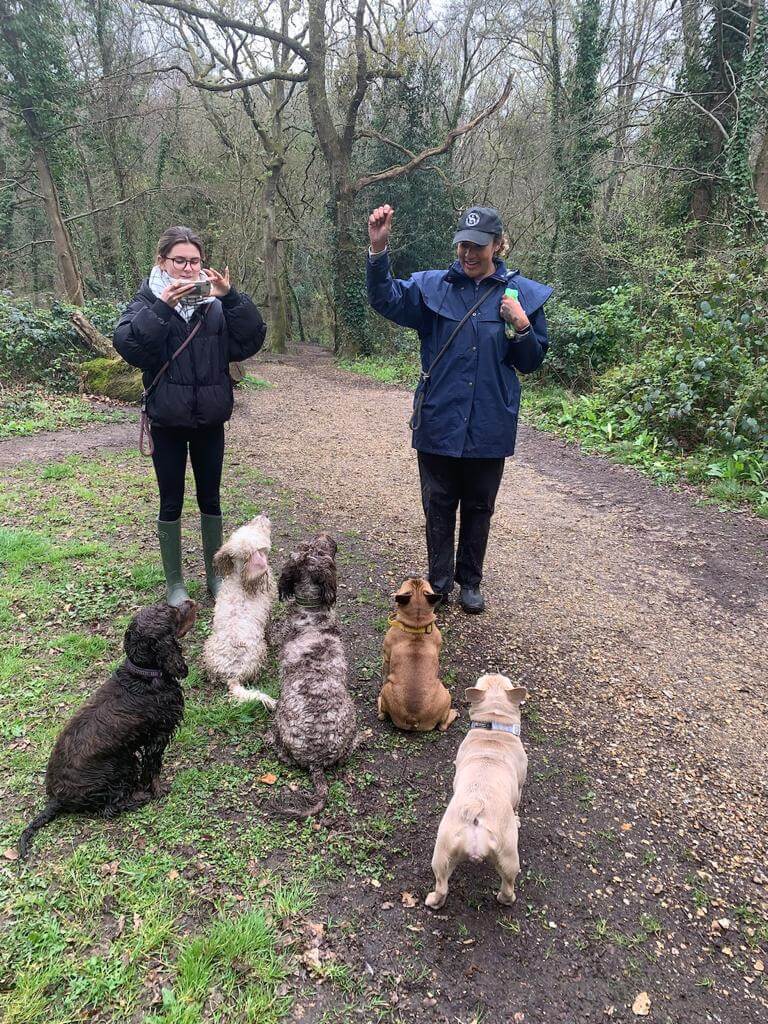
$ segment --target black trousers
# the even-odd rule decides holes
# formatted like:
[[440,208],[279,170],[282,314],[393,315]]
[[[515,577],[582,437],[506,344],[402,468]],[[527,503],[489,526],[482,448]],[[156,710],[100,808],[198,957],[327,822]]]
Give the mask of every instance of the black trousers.
[[[505,458],[485,459],[457,458],[418,452],[422,499],[426,520],[426,536],[430,583],[435,591],[450,592],[455,580],[459,585],[476,586],[480,585],[492,514],[505,465]],[[460,528],[454,569],[454,543],[457,509],[460,509]]]
[[160,498],[159,520],[174,521],[181,517],[184,499],[186,466],[188,452],[192,467],[195,481],[198,506],[201,512],[210,515],[221,515],[220,492],[224,451],[224,424],[218,426],[195,429],[183,429],[152,426],[151,431],[154,446],[153,461],[158,483]]

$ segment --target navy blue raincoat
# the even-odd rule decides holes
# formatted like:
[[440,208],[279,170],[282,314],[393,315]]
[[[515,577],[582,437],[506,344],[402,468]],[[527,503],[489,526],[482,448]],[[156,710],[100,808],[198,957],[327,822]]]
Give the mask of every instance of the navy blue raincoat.
[[[497,261],[495,273],[478,284],[464,273],[458,260],[446,271],[434,270],[416,273],[406,281],[392,278],[387,254],[368,259],[367,282],[369,303],[378,313],[401,326],[419,332],[422,370],[426,371],[458,323],[486,290],[489,296],[459,332],[435,368],[425,391],[420,422],[413,430],[413,447],[422,452],[464,458],[499,458],[514,454],[520,398],[520,384],[516,373],[531,373],[541,365],[548,346],[547,325],[543,307],[553,288],[508,271],[503,261]],[[519,342],[507,340],[499,310],[507,286],[518,290],[518,299],[530,321],[532,331]]]

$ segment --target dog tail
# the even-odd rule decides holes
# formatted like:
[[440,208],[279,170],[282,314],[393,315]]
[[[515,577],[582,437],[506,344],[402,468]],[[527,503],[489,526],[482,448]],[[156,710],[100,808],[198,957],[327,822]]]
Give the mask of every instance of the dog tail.
[[30,845],[33,837],[36,832],[56,818],[61,812],[63,807],[57,800],[53,799],[46,806],[32,821],[21,834],[18,841],[18,848],[20,859],[25,860],[28,855]]
[[249,689],[238,683],[230,683],[229,688],[230,698],[237,703],[243,703],[257,701],[261,702],[264,706],[270,710],[274,710],[276,703],[275,699],[260,689]]
[[328,782],[323,769],[319,767],[309,769],[311,782],[315,790],[308,797],[308,803],[302,807],[288,805],[281,808],[279,812],[282,816],[297,820],[301,820],[319,813],[323,810],[327,802],[329,789]]
[[496,836],[484,823],[484,817],[485,805],[483,800],[478,798],[472,801],[462,809],[461,818],[463,826],[466,854],[470,861],[477,863],[483,861],[496,846]]

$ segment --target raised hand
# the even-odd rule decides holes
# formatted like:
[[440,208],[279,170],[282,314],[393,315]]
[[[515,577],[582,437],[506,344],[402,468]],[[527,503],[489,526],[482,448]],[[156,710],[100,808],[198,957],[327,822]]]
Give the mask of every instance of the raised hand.
[[212,285],[212,294],[220,299],[230,291],[230,281],[229,268],[226,266],[223,275],[212,268],[204,269],[204,273]]
[[372,253],[380,253],[387,247],[391,230],[392,221],[394,214],[394,210],[390,205],[386,204],[375,209],[370,215],[368,221],[368,230]]

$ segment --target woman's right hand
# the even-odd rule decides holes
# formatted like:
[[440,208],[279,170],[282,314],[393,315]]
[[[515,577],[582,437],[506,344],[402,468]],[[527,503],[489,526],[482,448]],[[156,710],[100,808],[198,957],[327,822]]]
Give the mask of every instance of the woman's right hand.
[[183,297],[186,294],[192,290],[197,282],[193,281],[174,281],[163,290],[160,297],[170,308],[175,308]]
[[387,247],[389,239],[394,210],[390,205],[386,204],[375,209],[370,215],[368,221],[368,230],[372,253],[380,253]]

